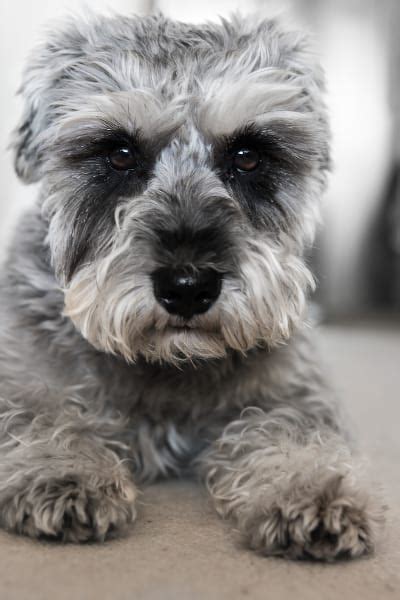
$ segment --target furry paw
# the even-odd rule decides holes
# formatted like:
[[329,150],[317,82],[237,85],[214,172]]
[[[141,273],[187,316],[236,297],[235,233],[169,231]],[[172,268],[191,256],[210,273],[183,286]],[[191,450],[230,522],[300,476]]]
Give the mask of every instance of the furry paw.
[[57,539],[67,542],[81,542],[91,540],[103,540],[135,519],[136,513],[134,503],[136,496],[136,489],[129,477],[121,476],[110,481],[101,480],[97,477],[72,476],[34,481],[24,490],[15,494],[1,509],[1,522],[6,529],[33,537],[44,537]]
[[251,547],[269,555],[281,555],[294,559],[305,558],[329,561],[339,558],[349,557],[354,558],[372,552],[374,546],[375,528],[380,519],[379,513],[371,508],[371,502],[365,493],[347,489],[342,477],[336,476],[326,483],[321,493],[311,499],[306,489],[301,497],[289,495],[266,509],[264,514],[253,521],[249,520],[247,524],[247,532]]

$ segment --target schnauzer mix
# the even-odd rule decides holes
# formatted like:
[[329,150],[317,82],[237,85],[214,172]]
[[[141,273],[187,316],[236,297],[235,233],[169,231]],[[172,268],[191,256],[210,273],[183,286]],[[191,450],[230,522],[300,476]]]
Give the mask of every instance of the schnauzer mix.
[[304,36],[271,19],[238,18],[199,26],[175,22],[160,15],[142,18],[101,17],[68,20],[32,53],[21,90],[25,103],[23,118],[13,137],[16,171],[25,183],[41,181],[38,203],[21,218],[1,276],[0,375],[0,517],[3,528],[36,537],[47,536],[68,541],[101,540],[135,520],[136,484],[165,476],[197,472],[203,479],[219,514],[229,519],[253,548],[265,554],[330,560],[343,555],[355,557],[373,549],[379,510],[360,478],[334,398],[317,365],[305,316],[307,293],[314,283],[303,255],[313,239],[329,164],[329,139],[322,73]]

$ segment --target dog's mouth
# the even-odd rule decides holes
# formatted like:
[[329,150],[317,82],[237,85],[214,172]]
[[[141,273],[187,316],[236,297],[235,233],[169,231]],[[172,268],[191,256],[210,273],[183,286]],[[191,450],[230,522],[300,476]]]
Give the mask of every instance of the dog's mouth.
[[171,318],[165,327],[165,332],[169,333],[178,334],[184,333],[189,334],[201,334],[205,335],[214,334],[218,333],[215,323],[211,324],[205,320],[197,318],[187,320],[180,318]]
[[168,328],[176,330],[191,330],[202,329],[202,327],[197,323],[198,324],[191,322],[193,321],[188,321],[184,320],[186,321],[179,321],[169,322],[167,326]]
[[186,321],[182,319],[172,319],[161,329],[156,331],[160,338],[181,340],[190,343],[194,340],[203,340],[203,343],[207,343],[207,340],[216,339],[222,339],[221,333],[214,323],[207,322],[197,318]]
[[167,331],[182,332],[192,332],[197,331],[200,329],[198,327],[194,327],[187,325],[168,325],[167,327]]
[[182,334],[189,335],[202,335],[204,336],[217,333],[215,331],[211,331],[207,329],[198,326],[188,325],[168,325],[164,331],[164,333],[178,335]]

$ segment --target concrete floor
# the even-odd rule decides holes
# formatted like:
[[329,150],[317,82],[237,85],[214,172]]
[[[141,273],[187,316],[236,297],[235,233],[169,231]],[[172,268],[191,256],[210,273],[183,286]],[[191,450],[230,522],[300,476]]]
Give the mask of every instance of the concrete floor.
[[384,486],[389,508],[386,528],[374,557],[331,565],[287,562],[281,559],[268,559],[257,556],[238,545],[234,534],[213,512],[202,490],[192,482],[170,482],[149,487],[142,495],[139,520],[125,538],[101,545],[69,546],[36,542],[0,533],[0,599],[5,600],[51,600],[81,599],[88,600],[231,600],[242,599],[351,600],[383,600],[400,597],[400,323],[369,322],[356,325],[350,323],[326,327],[321,330],[321,350],[358,430],[359,437],[371,461],[376,478]]

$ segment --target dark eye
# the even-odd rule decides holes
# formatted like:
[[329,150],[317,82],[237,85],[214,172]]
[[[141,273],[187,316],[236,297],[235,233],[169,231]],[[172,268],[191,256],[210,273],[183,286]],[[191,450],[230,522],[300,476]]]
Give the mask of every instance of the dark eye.
[[235,152],[233,156],[233,165],[236,170],[240,172],[249,172],[255,170],[259,166],[260,162],[260,156],[258,152],[254,150],[247,148],[242,148]]
[[127,170],[135,168],[137,163],[134,155],[132,151],[129,147],[121,147],[113,150],[109,155],[109,159],[110,163],[114,169],[119,170]]

